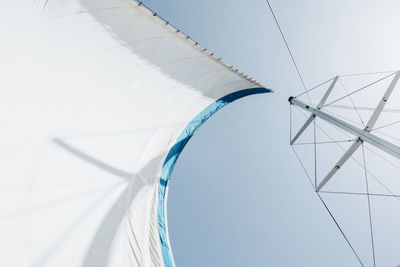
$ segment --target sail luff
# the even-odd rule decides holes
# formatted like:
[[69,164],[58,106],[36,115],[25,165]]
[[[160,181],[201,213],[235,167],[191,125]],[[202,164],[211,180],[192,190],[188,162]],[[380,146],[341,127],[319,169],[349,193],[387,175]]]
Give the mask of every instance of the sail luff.
[[[0,266],[28,266],[32,265],[68,267],[72,266],[93,267],[122,266],[127,262],[139,266],[167,266],[162,249],[166,243],[171,258],[166,219],[158,217],[163,211],[166,194],[160,195],[162,169],[181,134],[197,115],[215,102],[227,104],[224,97],[243,91],[248,95],[270,92],[253,80],[228,67],[212,54],[160,19],[157,15],[131,0],[83,0],[47,1],[47,5],[32,5],[32,0],[1,2],[0,9],[9,11],[6,16],[0,16],[0,25],[7,25],[7,31],[2,33],[4,49],[0,50],[3,75],[0,79],[0,88],[6,88],[0,99],[0,119],[3,127],[0,133],[0,187],[14,189],[4,191],[0,208],[0,236],[12,235],[0,261]],[[20,257],[22,247],[28,242],[19,224],[10,227],[10,221],[16,218],[25,225],[32,247],[29,258]]]

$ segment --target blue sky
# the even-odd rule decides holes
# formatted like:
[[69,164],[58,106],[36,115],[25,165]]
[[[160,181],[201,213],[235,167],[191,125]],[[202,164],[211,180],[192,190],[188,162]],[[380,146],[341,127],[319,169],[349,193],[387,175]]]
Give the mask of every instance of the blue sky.
[[[302,92],[301,84],[265,1],[261,0],[246,1],[232,0],[209,1],[177,0],[162,1],[148,0],[143,2],[210,51],[277,92],[269,95],[247,97],[226,107],[205,123],[189,143],[179,159],[172,178],[168,202],[168,222],[172,248],[177,266],[359,266],[358,262],[314,192],[289,146],[289,113],[288,96]],[[285,0],[281,1],[271,1],[308,88],[339,74],[394,70],[399,68],[400,56],[398,49],[400,39],[398,10],[400,5],[399,1],[351,1]],[[348,208],[347,203],[358,203],[360,199],[342,199],[334,210],[366,266],[372,266],[372,262],[367,220],[360,223],[345,214],[358,215],[358,206]],[[377,249],[377,266],[394,266],[400,262],[396,255],[385,255]],[[386,240],[381,238],[379,244],[384,245]]]

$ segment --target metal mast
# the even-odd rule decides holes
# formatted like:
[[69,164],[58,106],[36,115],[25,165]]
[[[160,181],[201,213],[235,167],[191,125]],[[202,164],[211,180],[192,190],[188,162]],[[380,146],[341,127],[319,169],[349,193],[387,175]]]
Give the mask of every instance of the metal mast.
[[310,117],[308,119],[291,141],[292,145],[316,117],[318,117],[339,128],[355,136],[357,140],[355,141],[320,183],[316,187],[317,192],[321,190],[322,188],[354,153],[359,148],[363,142],[366,142],[381,150],[386,152],[395,157],[400,159],[400,147],[377,136],[371,133],[370,132],[375,125],[400,77],[400,71],[395,73],[395,75],[389,86],[380,100],[377,106],[365,127],[366,128],[361,129],[352,125],[321,110],[335,85],[338,79],[338,76],[336,76],[325,94],[318,105],[314,108],[302,102],[294,97],[290,97],[288,100],[291,104],[295,105],[311,113]]

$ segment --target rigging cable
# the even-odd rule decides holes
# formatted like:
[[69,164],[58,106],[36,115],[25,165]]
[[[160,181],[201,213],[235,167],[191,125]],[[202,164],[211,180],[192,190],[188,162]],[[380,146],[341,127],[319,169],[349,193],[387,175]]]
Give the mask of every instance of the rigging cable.
[[298,154],[294,148],[295,147],[291,146],[292,149],[301,166],[309,181],[313,188],[315,189],[314,183],[313,183],[311,178],[306,169]]
[[346,121],[346,120],[351,122],[359,126],[363,126],[363,124],[361,124],[355,121],[343,116],[333,112],[326,109],[324,109],[325,112],[329,114],[333,115]]
[[395,72],[392,73],[382,78],[364,86],[348,94],[333,101],[323,106],[325,107],[337,102],[345,98],[358,92],[383,80],[397,73]]
[[[304,90],[307,95],[310,102],[311,104],[311,98],[308,92],[303,79],[300,71],[285,37],[275,14],[269,1],[270,0],[266,0],[267,3],[271,13],[278,28],[282,38],[288,51],[296,70],[302,84]],[[317,193],[317,194],[319,198],[328,212],[335,223],[337,227],[342,234],[351,249],[358,260],[363,267],[364,265],[360,258],[351,244],[347,237],[343,231],[335,218],[331,212],[318,192]],[[301,162],[298,155],[297,154],[293,147],[292,148],[293,150],[296,155],[297,158],[300,162],[306,174],[309,179],[311,184],[313,185],[313,183],[304,166]],[[314,140],[315,138],[315,132],[314,134]],[[390,76],[393,74],[389,75]],[[315,121],[314,124],[315,126]]]
[[342,229],[332,213],[318,192],[316,192],[319,198],[328,212],[334,222],[339,230],[342,234],[342,235],[345,239],[347,243],[350,247],[356,257],[361,265],[362,266],[364,267],[364,265],[361,260],[359,256],[356,252],[354,248],[353,247]]
[[[374,174],[367,170],[367,173],[376,181],[389,193],[397,199],[400,204],[400,197],[398,197],[382,182],[377,178]],[[338,143],[340,142],[336,141],[317,124],[316,123],[317,128],[322,132],[333,142],[344,152],[347,151]],[[359,167],[363,168],[363,165],[356,159],[352,156],[351,158]],[[342,132],[349,137],[351,138],[353,137],[346,132],[334,125],[333,125],[336,129]],[[297,107],[295,106],[300,113],[304,116],[307,117],[307,115],[301,110]],[[370,150],[367,146],[366,148]]]
[[289,134],[290,132],[289,137],[289,142],[291,142],[292,138],[292,105],[290,105],[290,120],[289,118],[290,123],[289,127],[290,129]]
[[374,239],[372,222],[371,207],[370,199],[368,182],[368,178],[366,164],[365,152],[363,142],[362,144],[362,153],[363,157],[364,169],[366,185],[367,198],[368,206],[369,221],[370,231],[371,244],[372,250],[372,254],[374,267],[376,266],[375,253]]
[[[328,207],[322,197],[321,197],[319,192],[316,192],[317,195],[320,200],[325,208],[337,227],[340,232],[349,246],[355,256],[361,265],[362,266],[364,267],[364,265],[360,258],[358,254],[350,242],[348,238],[340,226],[333,214]],[[315,188],[311,178],[306,169],[304,165],[294,148],[291,146],[292,149],[295,154],[295,155],[299,162],[311,185]]]
[[384,128],[395,124],[399,123],[400,121],[397,121],[390,123],[373,129],[371,131]]
[[400,170],[400,166],[399,166],[391,161],[387,159],[380,154],[373,150],[367,146],[365,148],[371,152],[372,153],[379,157],[395,168],[399,170]]
[[294,65],[301,82],[305,92],[306,92],[309,100],[311,103],[311,99],[306,87],[300,71],[292,53],[284,34],[281,28],[276,16],[270,3],[269,0],[266,0],[267,4],[277,26],[281,36],[284,42],[289,54]]
[[[373,111],[377,108],[374,108],[358,106],[355,107],[347,105],[329,105],[328,108],[344,109],[348,109],[352,110],[355,108],[357,108],[359,110],[369,111]],[[400,109],[383,109],[382,112],[389,113],[400,113]],[[316,104],[314,103],[309,103],[313,106],[316,106]],[[296,98],[299,96],[303,95],[304,93],[301,94],[295,97]],[[326,106],[323,107],[326,108]],[[310,91],[312,90],[307,90]]]
[[[377,72],[361,73],[347,74],[341,75],[337,75],[340,77],[360,76],[365,75],[380,74],[393,73],[398,71],[394,70],[392,71],[383,71]],[[296,98],[308,93],[329,82],[333,80],[334,78],[334,77],[317,85],[311,88],[300,94],[295,96]],[[382,78],[385,79],[386,77]],[[361,109],[360,106],[359,108]],[[373,109],[375,108],[370,108]]]
[[400,139],[386,133],[375,129],[375,132],[387,137],[388,137],[394,140],[399,141],[400,141]]
[[315,187],[317,187],[317,151],[316,130],[316,117],[313,122],[314,134],[313,132],[314,138],[313,142],[314,144],[314,179]]
[[297,143],[292,144],[292,146],[307,145],[311,145],[318,144],[316,145],[323,144],[327,144],[344,143],[353,142],[357,140],[358,139],[349,139],[347,140],[341,140],[333,142],[334,141],[325,141],[319,142]]
[[[350,106],[344,105],[330,105],[329,108],[333,108],[348,109],[353,109],[355,108]],[[358,106],[355,107],[359,110],[373,111],[377,108],[376,107],[374,108]],[[400,113],[400,109],[383,109],[382,112],[393,113]]]
[[320,193],[329,194],[347,195],[365,196],[369,196],[386,197],[400,197],[400,195],[391,195],[387,194],[373,193],[353,192],[339,191],[322,191],[321,189]]
[[[360,258],[358,254],[350,242],[348,238],[340,226],[333,214],[328,207],[323,199],[320,195],[319,192],[316,192],[317,195],[337,227],[340,232],[352,251],[355,256],[361,265],[362,266],[364,267],[364,265]],[[293,146],[291,146],[291,147],[297,158],[299,162],[311,185],[315,188],[314,184],[303,163],[295,150]],[[335,142],[335,141],[316,124],[314,125],[317,127],[325,133],[331,140]],[[337,145],[343,149],[338,143]]]
[[[361,116],[351,96],[349,94],[349,99],[359,118],[361,123],[362,123],[363,127],[365,127],[365,125]],[[346,94],[348,94],[348,92],[342,80],[342,79],[339,78],[339,81],[343,88]]]
[[[379,127],[375,128],[376,132],[396,140],[400,142],[400,139],[397,138],[377,130],[400,122],[400,121],[395,121],[397,122],[392,123]],[[376,176],[368,171],[368,174],[374,178],[381,186],[393,196],[396,196],[393,192],[386,187]],[[380,157],[384,160],[398,169],[400,169],[400,167],[390,161],[374,151],[367,147],[365,148],[369,150]],[[344,142],[346,141],[336,141],[331,137],[317,125],[317,126],[320,130],[324,132],[324,134],[340,147],[343,151],[345,151],[343,147],[342,147],[337,143]],[[354,109],[354,107],[350,107],[341,105],[329,105],[329,107],[333,107],[344,108]],[[396,109],[385,109],[382,111],[391,112],[399,112],[400,110]],[[327,110],[324,110],[327,112],[332,114],[333,115],[349,120],[349,119],[334,113]],[[352,136],[350,135],[346,132],[341,129],[334,126],[335,128],[351,138]],[[374,108],[360,107],[356,107],[359,109],[366,109],[364,110],[371,109],[371,110]],[[362,168],[362,164],[353,158],[354,161]],[[302,115],[307,117],[303,112],[296,107],[301,114],[302,112]],[[323,83],[312,88],[313,89],[314,89],[323,84],[327,82],[327,81]],[[350,120],[354,123],[359,125],[362,126],[362,125],[354,121]],[[298,143],[294,145],[302,145],[303,143],[299,143]],[[400,198],[396,197],[399,201],[400,203]],[[314,144],[312,143],[304,143],[305,144]],[[388,77],[384,77],[383,79],[387,78]],[[325,142],[320,142],[321,144]],[[361,75],[365,75],[363,74],[358,74]]]
[[[336,219],[322,198],[321,193],[333,193],[342,194],[367,195],[368,199],[369,223],[370,227],[371,242],[372,250],[372,254],[374,265],[374,267],[376,266],[375,252],[375,248],[373,236],[372,218],[371,211],[370,196],[381,196],[394,197],[399,201],[399,195],[396,195],[390,190],[374,175],[368,171],[366,165],[365,160],[365,156],[364,145],[363,143],[362,147],[364,163],[363,165],[355,159],[351,157],[359,166],[364,168],[365,177],[366,177],[367,192],[365,193],[338,192],[328,191],[316,192],[319,198],[327,210],[331,217],[334,222],[344,238],[362,266],[364,265],[346,235],[341,228]],[[379,194],[375,194],[369,193],[367,174],[371,175],[376,181],[388,191],[392,195]],[[313,184],[311,178],[300,159],[292,145],[292,148],[295,153],[297,158],[302,166],[303,170],[306,174],[311,184]],[[334,140],[322,129],[316,124],[315,124],[324,134],[334,142],[343,150],[345,149]],[[306,115],[299,110],[301,114]]]
[[[367,170],[368,174],[381,185],[384,189],[394,196],[395,196],[395,194],[373,174],[369,171]],[[365,148],[369,150],[390,164],[398,169],[400,169],[400,168],[397,164],[393,163],[384,157],[377,153],[367,147]],[[338,144],[344,141],[336,141],[325,132],[321,127],[317,125],[318,128],[329,138],[335,143],[344,151],[346,150]],[[340,131],[344,134],[350,138],[352,138],[353,137],[346,132],[334,125],[333,125],[336,129]],[[399,141],[400,141],[400,139],[394,137],[384,133],[380,131],[376,131],[376,132]],[[325,110],[328,113],[330,113],[336,116],[341,117],[345,119],[344,117],[329,111]],[[361,167],[363,167],[362,164],[352,157],[353,160]],[[300,109],[296,107],[298,111],[300,111],[303,116],[306,116]],[[361,126],[362,125],[354,121],[350,120],[350,121]],[[397,199],[400,203],[400,198],[397,197]],[[304,144],[308,144],[309,143],[304,143]],[[295,144],[298,145],[300,144]]]
[[295,98],[299,97],[305,94],[307,94],[317,88],[333,80],[335,78],[332,78],[315,86],[310,89],[306,90],[306,91],[300,94],[295,96]]
[[394,72],[396,72],[399,70],[391,70],[389,71],[384,71],[370,72],[360,73],[346,74],[338,75],[341,77],[345,77],[358,76],[369,75],[378,74],[382,74]]

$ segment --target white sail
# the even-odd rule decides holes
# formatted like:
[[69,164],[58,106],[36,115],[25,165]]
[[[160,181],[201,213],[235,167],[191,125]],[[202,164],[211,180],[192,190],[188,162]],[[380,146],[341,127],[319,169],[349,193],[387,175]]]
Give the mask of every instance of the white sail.
[[246,95],[269,92],[263,86],[234,71],[196,43],[141,5],[131,0],[97,0],[41,1],[24,0],[20,1],[3,1],[0,5],[0,72],[0,266],[94,266],[174,266],[168,239],[165,212],[167,183],[179,154],[196,129],[211,115],[226,104]]

